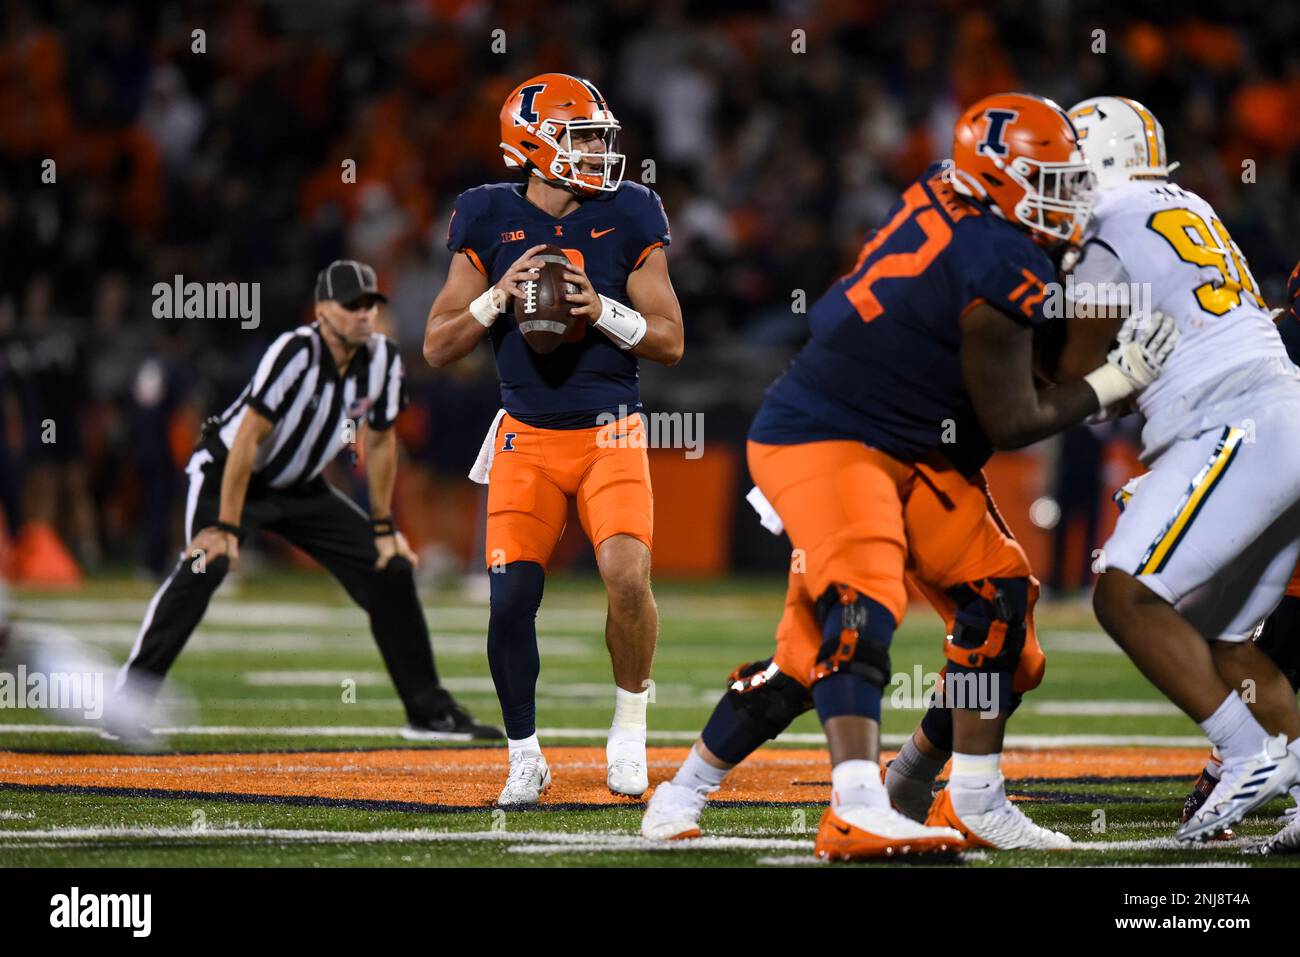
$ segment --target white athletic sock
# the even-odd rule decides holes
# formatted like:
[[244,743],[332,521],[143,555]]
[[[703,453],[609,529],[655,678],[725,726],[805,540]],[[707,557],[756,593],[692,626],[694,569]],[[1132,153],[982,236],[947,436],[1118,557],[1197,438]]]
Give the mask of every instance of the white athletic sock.
[[632,692],[616,687],[614,716],[611,729],[611,735],[634,736],[638,733],[644,741],[647,727],[647,706],[649,698],[649,690],[638,692]]
[[1297,740],[1291,741],[1288,745],[1288,750],[1300,761],[1300,738],[1295,739]]
[[1005,800],[1004,780],[1000,770],[1000,753],[985,755],[976,755],[954,752],[952,758],[952,772],[948,784],[954,809],[959,817],[963,814],[985,813],[1001,805]]
[[514,760],[523,753],[541,753],[540,743],[535,732],[533,735],[523,739],[508,739],[508,747],[509,757],[512,762]]
[[889,800],[880,778],[880,767],[875,761],[859,759],[841,762],[832,769],[832,805],[837,808],[860,806],[889,808]]
[[1225,760],[1248,757],[1260,751],[1267,736],[1266,732],[1235,692],[1230,692],[1211,716],[1199,724],[1202,729],[1219,751]]
[[690,788],[701,794],[711,793],[719,788],[729,770],[717,768],[705,761],[693,746],[687,758],[674,777],[672,782],[676,785]]

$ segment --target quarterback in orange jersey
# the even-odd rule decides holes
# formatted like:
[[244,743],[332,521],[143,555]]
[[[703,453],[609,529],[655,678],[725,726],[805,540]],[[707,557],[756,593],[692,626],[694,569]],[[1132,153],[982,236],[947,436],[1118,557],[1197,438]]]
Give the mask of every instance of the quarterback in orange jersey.
[[[565,525],[569,500],[574,499],[608,594],[606,636],[616,688],[613,720],[607,746],[607,782],[613,793],[637,797],[648,788],[645,746],[648,685],[659,620],[650,584],[653,503],[640,409],[638,359],[674,365],[683,353],[683,321],[667,268],[668,222],[657,194],[622,178],[625,156],[617,151],[618,121],[593,83],[566,74],[550,73],[530,78],[510,93],[500,113],[501,150],[506,166],[524,172],[524,181],[481,186],[457,197],[447,243],[453,255],[447,281],[429,310],[423,353],[433,367],[457,361],[487,337],[495,352],[503,402],[470,477],[489,485],[486,550],[491,592],[487,655],[509,738],[510,773],[497,801],[502,807],[534,804],[552,780],[536,734],[535,689],[540,667],[535,625],[549,559]],[[539,275],[547,244],[563,249],[572,324],[553,352],[534,351],[510,311],[514,299],[527,299],[519,284]]]
[[[870,858],[946,848],[1062,848],[1069,838],[1036,825],[1007,800],[999,763],[1005,724],[1023,692],[1037,686],[1045,667],[1031,618],[1038,589],[1024,556],[993,508],[980,470],[995,448],[1017,448],[1062,430],[1150,384],[1173,343],[1172,323],[1159,315],[1128,321],[1107,361],[1081,379],[1042,389],[1035,385],[1034,336],[1050,324],[1043,303],[1058,274],[1057,258],[1081,237],[1091,210],[1091,176],[1071,121],[1056,104],[1035,96],[1005,93],[976,102],[956,123],[951,161],[933,166],[908,188],[864,247],[853,269],[826,292],[809,313],[811,338],[768,394],[749,431],[748,462],[759,493],[750,499],[790,536],[796,559],[773,659],[739,671],[675,779],[656,788],[643,819],[643,835],[663,839],[697,834],[699,812],[729,769],[813,706],[827,733],[832,769],[831,801],[816,835],[815,854],[830,859]],[[946,622],[944,690],[883,781],[878,759],[882,691],[891,678],[890,642],[906,608],[905,576],[917,581]],[[950,786],[929,804],[930,787],[951,754]]]

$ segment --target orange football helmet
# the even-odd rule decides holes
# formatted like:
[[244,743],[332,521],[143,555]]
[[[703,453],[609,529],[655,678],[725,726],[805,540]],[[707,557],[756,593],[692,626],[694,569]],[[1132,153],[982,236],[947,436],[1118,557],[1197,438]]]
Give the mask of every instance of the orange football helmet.
[[1054,101],[1031,94],[1010,93],[989,96],[972,105],[955,124],[952,154],[952,184],[958,192],[991,206],[997,214],[1028,229],[1036,240],[1046,245],[1081,242],[1094,202],[1094,179],[1079,147],[1077,133],[1067,114]]
[[[587,80],[561,73],[546,73],[528,79],[508,95],[500,115],[502,156],[507,167],[524,169],[550,183],[583,195],[615,191],[622,181],[626,157],[615,149],[620,127],[601,93]],[[574,148],[578,141],[602,144],[599,150]]]

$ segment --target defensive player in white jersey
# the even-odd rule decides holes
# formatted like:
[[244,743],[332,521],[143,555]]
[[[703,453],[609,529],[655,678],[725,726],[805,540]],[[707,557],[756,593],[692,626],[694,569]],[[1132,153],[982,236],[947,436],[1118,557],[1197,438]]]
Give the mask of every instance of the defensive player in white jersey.
[[[1150,467],[1103,549],[1103,568],[1093,600],[1098,619],[1149,680],[1196,721],[1223,755],[1223,776],[1205,803],[1177,832],[1186,841],[1211,837],[1300,780],[1300,712],[1292,695],[1270,696],[1287,683],[1275,665],[1247,641],[1261,620],[1280,602],[1300,551],[1300,371],[1289,360],[1243,255],[1208,203],[1170,181],[1162,128],[1152,114],[1136,101],[1108,96],[1081,101],[1069,112],[1097,180],[1098,200],[1074,278],[1077,290],[1129,290],[1116,298],[1133,310],[1154,309],[1176,317],[1181,338],[1157,380],[1136,399],[1144,419],[1142,460]],[[1242,674],[1269,686],[1270,698],[1282,706],[1257,717],[1238,694]]]

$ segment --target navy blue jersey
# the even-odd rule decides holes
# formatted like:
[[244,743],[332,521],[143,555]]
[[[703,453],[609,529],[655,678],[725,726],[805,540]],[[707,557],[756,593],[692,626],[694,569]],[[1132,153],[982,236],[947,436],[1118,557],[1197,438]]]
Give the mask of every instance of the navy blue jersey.
[[[525,199],[524,184],[505,183],[482,186],[462,193],[456,201],[448,232],[448,248],[454,253],[465,252],[490,283],[496,283],[526,249],[545,242],[563,248],[571,260],[582,266],[597,292],[630,306],[626,288],[627,278],[655,248],[670,242],[668,221],[658,194],[640,184],[624,182],[616,192],[585,199],[579,208],[557,220]],[[530,350],[509,311],[489,329],[501,385],[501,404],[513,416],[526,423],[547,428],[573,428],[593,426],[599,413],[637,410],[640,406],[637,358],[630,352],[618,348],[605,334],[586,323],[577,324],[566,341],[547,356]]]
[[855,266],[817,301],[809,313],[810,339],[781,378],[771,386],[749,433],[752,440],[772,444],[790,444],[829,439],[855,439],[909,462],[938,451],[965,475],[976,472],[992,454],[992,446],[980,427],[964,384],[960,363],[961,316],[976,304],[986,303],[1031,328],[1048,322],[1043,309],[1047,284],[1056,281],[1055,268],[1046,254],[1024,230],[956,194],[944,180],[941,164],[935,164],[907,190],[863,248]]

